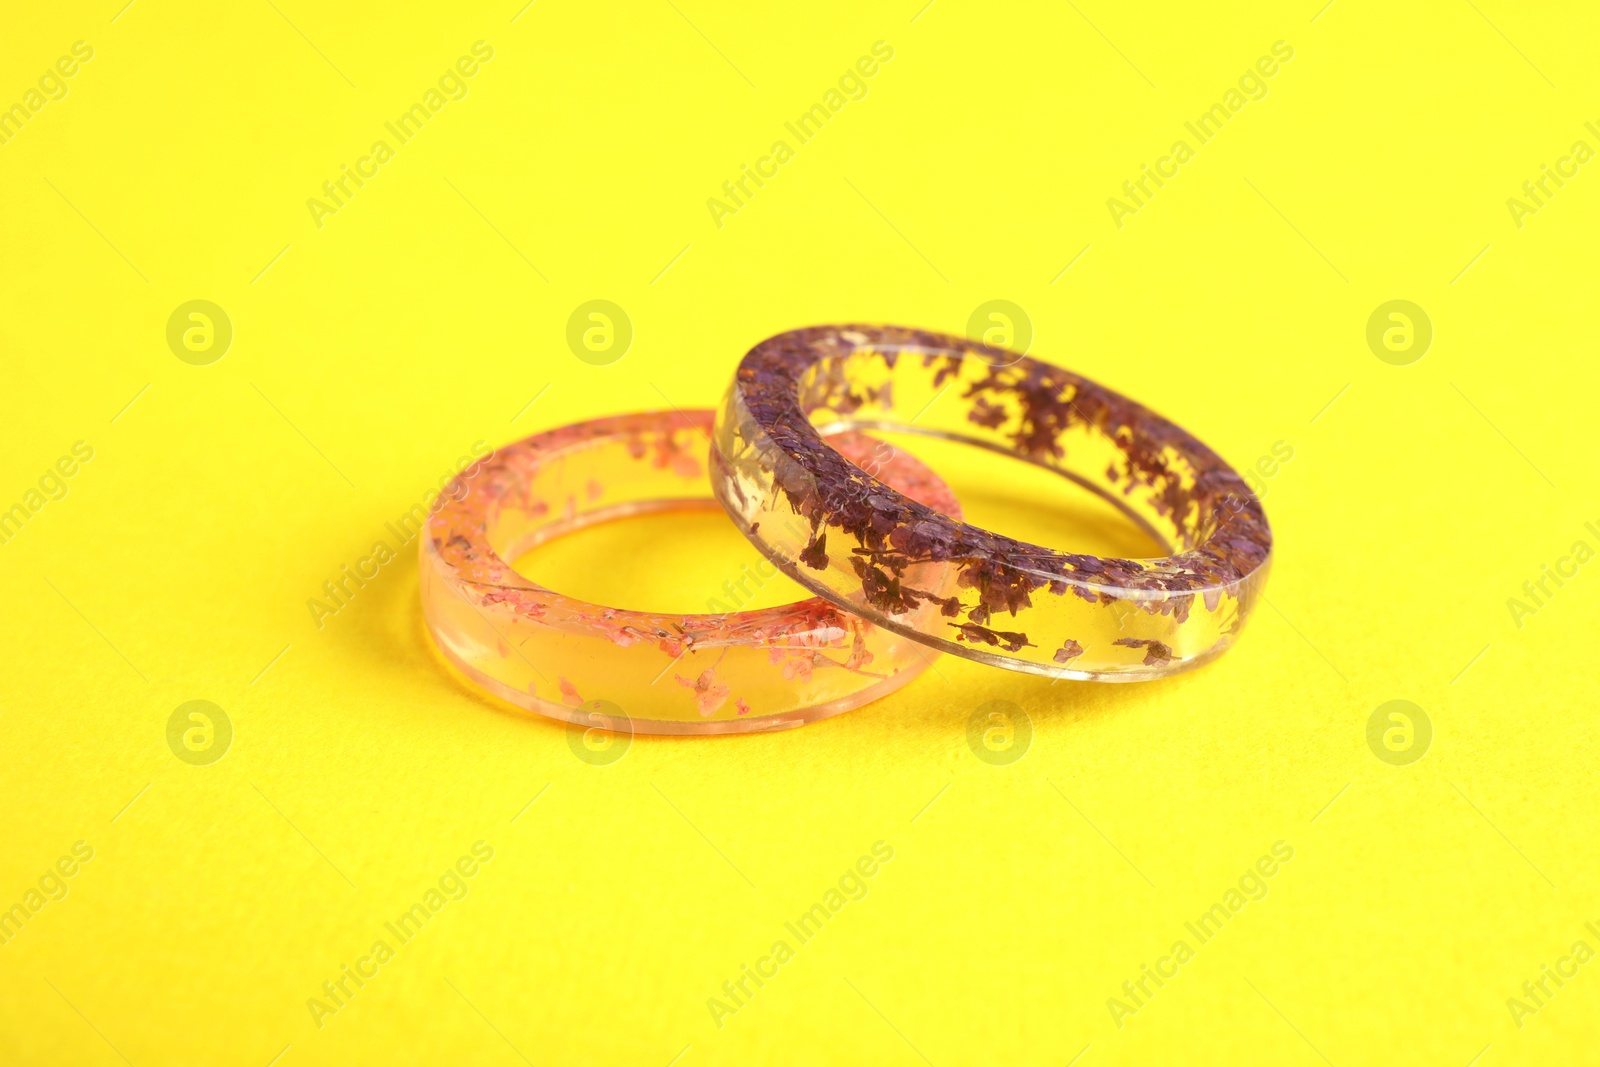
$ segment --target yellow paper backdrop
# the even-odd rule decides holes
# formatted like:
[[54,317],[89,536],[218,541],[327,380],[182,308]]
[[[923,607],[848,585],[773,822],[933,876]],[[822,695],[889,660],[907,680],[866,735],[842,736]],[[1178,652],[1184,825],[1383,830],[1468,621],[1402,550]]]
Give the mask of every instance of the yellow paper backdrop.
[[[19,505],[0,550],[1,907],[17,906],[0,949],[0,1061],[9,1064],[752,1063],[1543,1063],[1593,1060],[1600,1026],[1600,936],[1595,707],[1600,518],[1593,421],[1600,103],[1590,6],[1491,2],[1188,5],[825,3],[779,9],[693,0],[367,5],[110,0],[9,9],[1,43],[0,188],[0,509]],[[638,739],[608,766],[577,758],[569,731],[481,699],[440,667],[421,632],[411,549],[318,627],[306,605],[475,447],[608,412],[713,405],[741,353],[766,335],[813,322],[875,319],[960,332],[993,299],[1023,309],[1034,351],[1142,399],[1261,477],[1278,544],[1267,600],[1233,652],[1197,673],[1137,686],[1056,683],[949,659],[890,699],[794,733],[752,738]],[[755,555],[711,513],[598,530],[530,560],[581,593],[695,611]],[[982,521],[1068,546],[1113,549],[1131,535],[1082,508],[1072,487],[930,448]],[[633,335],[620,360],[585,363],[568,347],[568,317],[591,299],[623,308]],[[1011,763],[968,741],[969,719],[993,700],[1013,704]],[[785,926],[821,902],[831,917],[804,943]],[[421,902],[429,921],[404,943],[387,926]],[[204,729],[176,709],[197,699],[222,709]],[[1204,941],[1188,928],[1216,904],[1227,922]],[[1372,715],[1395,699],[1416,705],[1406,723]]]

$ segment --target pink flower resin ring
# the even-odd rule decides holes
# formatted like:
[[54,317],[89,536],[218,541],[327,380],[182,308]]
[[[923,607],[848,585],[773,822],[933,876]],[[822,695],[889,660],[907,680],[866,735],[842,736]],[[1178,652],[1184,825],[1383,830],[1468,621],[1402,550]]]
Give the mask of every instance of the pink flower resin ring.
[[[816,597],[780,607],[712,614],[645,612],[583,602],[521,576],[508,563],[547,539],[606,520],[676,508],[713,507],[705,462],[713,412],[696,410],[607,417],[545,432],[501,448],[448,484],[421,540],[421,593],[427,626],[446,659],[479,686],[506,701],[555,719],[622,732],[697,734],[765,731],[794,727],[852,709],[902,687],[922,671],[936,654]],[[874,469],[885,481],[939,513],[959,514],[959,505],[943,481],[912,456],[857,433],[842,432],[829,439],[859,469]],[[930,609],[915,605],[910,612],[916,622]],[[763,560],[768,578],[778,572]],[[734,578],[748,585],[748,571]]]
[[[1251,613],[1268,570],[1272,538],[1260,501],[1232,468],[1191,434],[1128,398],[1051,364],[961,338],[889,325],[837,325],[794,330],[761,342],[745,356],[715,421],[713,491],[737,524],[769,559],[810,590],[885,627],[957,656],[1028,673],[1101,681],[1151,680],[1205,663],[1228,649]],[[963,441],[1026,460],[1081,484],[1118,507],[1174,554],[1148,559],[1102,558],[1059,551],[979,529],[868,476],[823,438],[822,432],[873,427]]]

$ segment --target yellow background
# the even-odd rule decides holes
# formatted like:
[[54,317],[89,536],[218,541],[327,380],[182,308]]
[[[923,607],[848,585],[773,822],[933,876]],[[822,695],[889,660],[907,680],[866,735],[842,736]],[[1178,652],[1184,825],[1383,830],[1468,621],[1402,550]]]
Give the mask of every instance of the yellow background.
[[[1590,963],[1519,1029],[1505,1003],[1600,920],[1595,711],[1598,565],[1584,568],[1518,629],[1505,603],[1600,520],[1593,447],[1595,243],[1600,173],[1592,162],[1519,229],[1505,203],[1600,120],[1590,8],[1505,2],[1161,5],[820,4],[779,11],[703,0],[406,5],[112,1],[8,10],[0,40],[0,104],[17,100],[79,39],[96,53],[0,153],[0,506],[10,507],[79,439],[96,454],[0,553],[3,628],[0,904],[10,906],[80,839],[96,854],[0,954],[0,1062],[34,1064],[633,1063],[1069,1063],[1199,1062],[1516,1064],[1596,1057],[1600,964]],[[422,636],[411,550],[319,631],[305,606],[471,447],[610,412],[714,404],[740,354],[766,335],[813,322],[867,319],[963,331],[974,307],[999,297],[1028,311],[1039,353],[1151,403],[1244,467],[1284,441],[1295,453],[1267,485],[1277,553],[1265,605],[1230,655],[1193,674],[1136,687],[1050,682],[949,659],[888,700],[803,730],[765,738],[636,739],[621,761],[599,768],[576,758],[565,728],[505,711],[444,672]],[[606,530],[549,551],[571,589],[696,610],[754,554],[712,514]],[[496,849],[471,886],[320,1030],[305,1004],[479,839]],[[854,901],[719,1030],[706,1005],[879,839],[896,853]],[[1253,902],[1120,1029],[1106,1004],[1280,839],[1296,852]],[[1120,230],[1105,203],[1281,39],[1295,58]],[[895,57],[720,230],[705,204],[880,39]],[[320,230],[305,205],[479,39],[495,57]],[[980,464],[951,467],[976,519],[1082,546],[1069,485],[1000,480]],[[596,297],[625,307],[636,335],[620,362],[591,367],[567,350],[567,316]],[[166,347],[167,317],[191,298],[223,306],[236,334],[220,362],[191,367]],[[1391,298],[1424,307],[1436,336],[1419,363],[1391,367],[1366,346],[1367,317]],[[168,715],[194,698],[225,708],[236,735],[219,763],[190,767],[166,746]],[[1032,721],[1032,747],[1009,767],[980,762],[965,739],[968,717],[990,700],[1014,701]],[[1367,718],[1392,698],[1422,706],[1435,734],[1420,762],[1391,767],[1367,747]]]

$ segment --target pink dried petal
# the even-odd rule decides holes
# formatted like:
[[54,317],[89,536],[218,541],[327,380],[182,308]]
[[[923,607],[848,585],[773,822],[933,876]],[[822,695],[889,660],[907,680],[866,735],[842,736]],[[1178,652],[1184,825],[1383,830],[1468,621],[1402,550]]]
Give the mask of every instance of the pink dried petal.
[[562,701],[569,706],[576,707],[583,703],[583,699],[573,684],[562,675],[558,680]]

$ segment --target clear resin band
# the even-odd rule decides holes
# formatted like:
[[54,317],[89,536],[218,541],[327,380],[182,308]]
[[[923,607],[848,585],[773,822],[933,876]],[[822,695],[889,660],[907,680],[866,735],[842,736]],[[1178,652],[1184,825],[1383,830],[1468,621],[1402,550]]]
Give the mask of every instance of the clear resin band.
[[[595,523],[674,508],[713,507],[706,463],[713,412],[698,410],[615,416],[544,432],[501,448],[446,487],[442,505],[429,519],[421,550],[421,591],[427,625],[443,655],[471,681],[506,701],[549,717],[624,732],[696,734],[773,730],[800,725],[857,707],[907,684],[937,654],[818,597],[772,608],[711,614],[644,612],[585,602],[538,584],[514,571],[509,563],[545,540]],[[913,456],[858,433],[844,432],[829,438],[858,470],[865,468],[941,514],[959,514],[959,506],[945,484]],[[908,625],[937,609],[912,607]]]
[[[1025,356],[947,335],[891,326],[837,325],[796,330],[766,340],[746,354],[717,416],[712,476],[716,495],[735,522],[774,563],[807,588],[854,613],[946,652],[1018,671],[1100,681],[1150,680],[1204,663],[1229,648],[1250,615],[1268,571],[1272,538],[1260,501],[1232,468],[1194,436],[1139,404],[1074,373]],[[1060,474],[1107,499],[1168,548],[1169,556],[1147,559],[1100,558],[1030,544],[975,527],[866,474],[823,435],[858,428],[894,430],[959,440],[1014,456]]]

